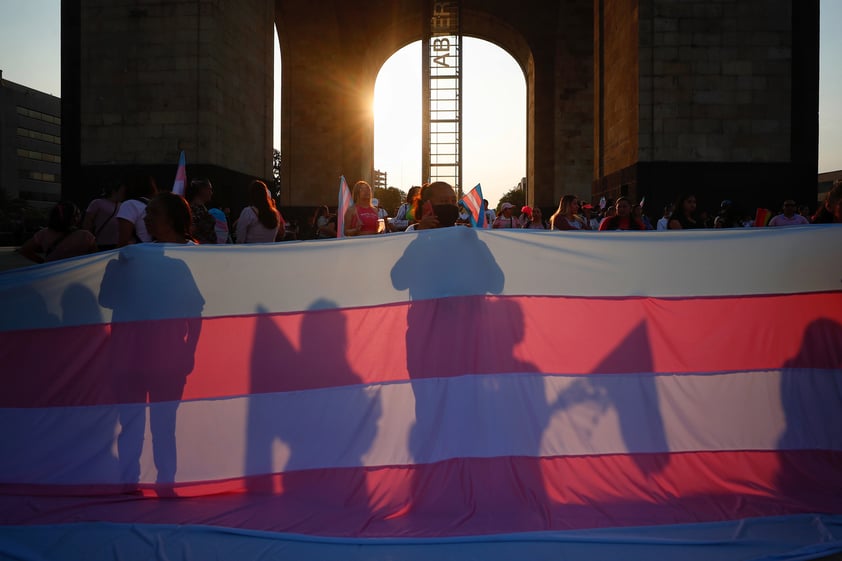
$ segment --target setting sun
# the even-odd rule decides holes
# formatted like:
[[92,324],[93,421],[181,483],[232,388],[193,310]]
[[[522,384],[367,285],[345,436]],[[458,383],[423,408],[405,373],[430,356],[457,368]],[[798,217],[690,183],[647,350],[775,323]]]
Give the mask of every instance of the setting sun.
[[[494,44],[467,36],[464,40],[463,79],[463,188],[467,190],[481,182],[483,192],[492,205],[525,176],[526,134],[526,88],[523,73],[513,58]],[[389,184],[405,191],[411,186],[422,183],[421,172],[421,42],[415,42],[398,51],[383,64],[376,83],[374,97],[375,141],[375,168],[388,173]]]

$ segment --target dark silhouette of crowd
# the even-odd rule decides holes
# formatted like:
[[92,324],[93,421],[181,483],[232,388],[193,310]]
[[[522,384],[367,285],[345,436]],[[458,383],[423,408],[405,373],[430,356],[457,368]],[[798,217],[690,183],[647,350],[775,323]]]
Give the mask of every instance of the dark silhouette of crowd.
[[[87,206],[84,213],[72,201],[61,201],[51,210],[47,226],[36,233],[19,248],[19,253],[37,264],[145,242],[205,244],[246,243],[268,243],[299,239],[330,239],[338,236],[338,217],[327,204],[317,206],[307,224],[300,228],[297,220],[286,222],[266,183],[256,178],[246,188],[246,205],[234,221],[229,208],[220,208],[213,200],[213,184],[209,178],[197,178],[188,183],[184,197],[160,190],[150,175],[139,174],[109,186]],[[783,201],[777,213],[760,207],[752,214],[729,199],[723,200],[715,213],[701,210],[695,193],[684,193],[677,197],[675,203],[665,205],[661,216],[653,221],[644,211],[644,201],[635,202],[625,195],[611,201],[603,197],[596,203],[583,201],[573,194],[564,195],[549,219],[539,206],[524,206],[519,210],[510,202],[502,202],[495,211],[483,200],[483,227],[497,229],[621,231],[676,230],[711,228],[772,227],[842,223],[842,180],[837,180],[815,212],[806,204],[790,199]],[[473,222],[467,206],[457,199],[451,185],[441,182],[412,187],[399,207],[391,210],[379,207],[370,184],[361,180],[353,184],[353,204],[344,215],[343,234],[347,236],[410,231],[448,226],[471,226]],[[157,226],[154,232],[148,226],[149,205],[156,199],[167,208],[189,213],[189,228],[173,237],[170,227]],[[165,220],[173,222],[184,218],[169,216]],[[186,205],[174,205],[176,196]]]

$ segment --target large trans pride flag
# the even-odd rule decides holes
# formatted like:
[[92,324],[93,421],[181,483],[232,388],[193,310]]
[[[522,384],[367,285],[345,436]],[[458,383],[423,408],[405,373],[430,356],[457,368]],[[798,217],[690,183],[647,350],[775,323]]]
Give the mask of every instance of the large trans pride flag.
[[458,228],[374,237],[244,246],[192,247],[148,244],[0,274],[0,556],[25,560],[154,559],[533,559],[814,559],[842,551],[842,228],[830,226],[735,231],[569,233]]

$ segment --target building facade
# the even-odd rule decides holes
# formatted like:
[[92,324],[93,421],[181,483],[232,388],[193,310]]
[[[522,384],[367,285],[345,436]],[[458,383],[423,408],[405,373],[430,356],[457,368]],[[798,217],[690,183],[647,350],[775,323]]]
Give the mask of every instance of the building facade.
[[61,128],[61,99],[4,79],[0,70],[0,188],[8,200],[21,199],[36,207],[50,207],[61,198],[62,191]]
[[[818,0],[521,0],[460,0],[462,34],[492,42],[507,51],[522,68],[527,88],[526,151],[527,202],[551,209],[566,192],[587,200],[626,195],[658,208],[682,192],[695,192],[704,208],[726,198],[757,206],[777,205],[782,198],[815,199],[818,149]],[[378,71],[394,51],[423,37],[429,5],[444,0],[379,0],[375,2],[268,0],[157,2],[145,0],[62,0],[62,75],[65,178],[72,189],[87,189],[136,165],[168,181],[180,150],[187,151],[189,172],[226,178],[218,192],[241,189],[250,177],[270,177],[272,159],[272,32],[278,30],[282,60],[280,132],[282,203],[286,208],[305,208],[335,200],[339,176],[372,180],[374,136],[371,102]]]

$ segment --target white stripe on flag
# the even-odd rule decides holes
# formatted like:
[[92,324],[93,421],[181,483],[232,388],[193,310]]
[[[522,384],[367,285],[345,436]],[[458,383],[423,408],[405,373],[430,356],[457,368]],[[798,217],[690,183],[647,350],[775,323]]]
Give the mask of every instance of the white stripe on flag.
[[[120,419],[139,424],[138,445],[143,447],[141,482],[154,482],[153,439],[145,413],[148,407],[172,413],[177,417],[178,482],[216,480],[263,473],[322,468],[424,464],[456,458],[545,457],[673,452],[808,449],[842,450],[838,427],[842,425],[841,395],[833,371],[797,369],[791,370],[689,375],[632,374],[579,376],[552,376],[520,374],[469,376],[381,385],[356,386],[183,402],[172,412],[173,403],[19,409],[0,409],[0,425],[15,428],[0,444],[0,480],[9,483],[41,483],[68,484],[120,482],[115,460]],[[809,412],[788,406],[792,402],[811,403]]]

